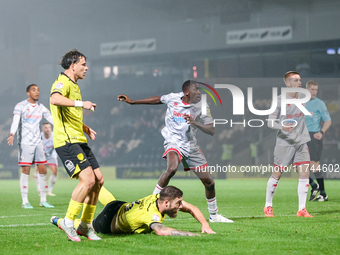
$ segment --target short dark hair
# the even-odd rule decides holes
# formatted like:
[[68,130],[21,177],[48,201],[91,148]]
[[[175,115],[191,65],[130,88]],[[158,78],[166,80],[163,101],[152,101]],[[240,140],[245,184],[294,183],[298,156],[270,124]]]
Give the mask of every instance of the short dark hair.
[[182,86],[182,91],[185,92],[189,89],[190,89],[190,86],[194,84],[199,83],[193,80],[188,80],[184,82]]
[[312,85],[317,86],[318,86],[318,83],[316,81],[312,80],[311,80],[307,82],[306,85],[307,88]]
[[36,86],[38,85],[35,84],[31,84],[27,86],[26,91],[27,92],[29,92],[31,88],[31,87]]
[[43,126],[48,124],[52,126],[50,122],[45,122],[41,125]]
[[62,58],[60,62],[60,65],[66,70],[70,68],[71,64],[73,64],[77,63],[80,59],[80,58],[84,57],[86,61],[86,59],[85,55],[84,55],[75,49],[73,49],[65,54]]
[[284,79],[285,83],[286,81],[286,79],[291,76],[293,75],[297,75],[295,74],[300,75],[297,71],[288,71],[285,75],[283,79]]
[[161,190],[159,199],[161,200],[159,201],[163,201],[167,199],[167,200],[171,201],[177,198],[183,197],[183,192],[179,189],[173,186],[167,186]]

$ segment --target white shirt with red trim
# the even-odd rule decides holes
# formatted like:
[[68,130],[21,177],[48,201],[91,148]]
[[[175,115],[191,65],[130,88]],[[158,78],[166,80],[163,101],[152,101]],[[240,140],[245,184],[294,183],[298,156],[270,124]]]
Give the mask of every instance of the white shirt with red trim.
[[44,148],[45,153],[47,158],[57,158],[57,153],[54,147],[53,140],[53,132],[51,132],[51,136],[48,138],[45,137],[43,132],[41,132],[41,137]]
[[211,116],[209,106],[207,106],[207,111],[208,115],[201,115],[201,102],[194,104],[187,104],[181,100],[184,95],[184,92],[179,93],[172,93],[165,95],[161,96],[161,102],[167,105],[167,110],[165,118],[165,122],[166,126],[162,130],[161,132],[165,140],[164,145],[171,143],[177,145],[181,150],[180,152],[187,157],[190,155],[190,150],[198,149],[196,137],[197,128],[188,124],[184,118],[183,119],[184,114],[191,115],[191,117],[197,121],[201,121],[205,124],[209,124],[213,123],[213,119]]
[[[310,140],[309,132],[305,123],[305,116],[303,112],[294,104],[290,104],[286,105],[286,115],[281,115],[281,95],[279,95],[277,102],[277,109],[271,114],[277,116],[276,119],[278,119],[280,124],[284,120],[283,124],[286,125],[290,123],[296,125],[292,132],[287,132],[282,130],[282,129],[277,132],[276,146],[291,146],[300,145],[306,143]],[[305,96],[301,93],[298,93],[298,98],[302,98]],[[303,104],[303,106],[306,107],[306,103]],[[292,98],[287,95],[287,98]]]
[[16,105],[13,112],[13,115],[20,115],[20,120],[17,132],[18,136],[18,144],[35,145],[39,144],[41,142],[40,129],[40,122],[43,116],[46,119],[50,119],[52,118],[49,110],[42,104],[38,102],[36,104],[32,104],[27,100],[23,100]]

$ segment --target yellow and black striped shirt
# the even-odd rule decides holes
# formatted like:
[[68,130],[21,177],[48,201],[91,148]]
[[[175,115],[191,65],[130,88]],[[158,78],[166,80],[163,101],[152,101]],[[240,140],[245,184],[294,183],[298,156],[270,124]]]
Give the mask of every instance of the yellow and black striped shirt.
[[[84,134],[83,129],[83,109],[80,107],[72,107],[58,106],[50,104],[50,108],[54,123],[53,128],[53,139],[54,147],[57,148],[66,145],[66,142],[71,143],[87,143],[87,140]],[[82,100],[81,92],[78,85],[71,80],[68,76],[63,73],[62,72],[52,86],[51,91],[51,95],[55,93],[59,93],[64,96],[72,100]]]

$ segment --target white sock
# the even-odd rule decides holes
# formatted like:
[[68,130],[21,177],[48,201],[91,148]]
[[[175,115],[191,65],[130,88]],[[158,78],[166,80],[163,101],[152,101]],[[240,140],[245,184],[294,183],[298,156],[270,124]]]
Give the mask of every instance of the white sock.
[[81,227],[86,228],[90,228],[91,227],[91,223],[89,224],[85,222],[80,221],[80,223]]
[[299,210],[301,210],[305,208],[306,204],[307,197],[309,186],[309,178],[299,178],[298,190],[299,206]]
[[21,174],[20,181],[20,185],[22,198],[23,204],[25,204],[29,202],[28,199],[28,185],[29,175],[22,173]]
[[276,191],[279,180],[280,179],[278,179],[272,175],[269,179],[267,183],[266,196],[266,202],[265,207],[269,207],[270,205],[272,208],[272,202],[275,192]]
[[40,203],[42,203],[46,201],[46,174],[38,174],[38,183],[40,190]]
[[49,181],[48,192],[52,192],[54,186],[57,178],[57,176],[53,174],[52,173],[49,179]]
[[35,181],[38,193],[39,192],[40,192],[39,182],[38,181],[38,176],[39,174],[36,170],[34,177],[35,175]]
[[66,226],[69,227],[74,227],[74,221],[70,219],[65,216],[64,221]]
[[153,194],[159,194],[163,188],[161,187],[157,184],[153,192]]
[[217,214],[218,210],[216,197],[210,199],[206,198],[208,206],[208,210],[210,214],[210,216],[215,216]]

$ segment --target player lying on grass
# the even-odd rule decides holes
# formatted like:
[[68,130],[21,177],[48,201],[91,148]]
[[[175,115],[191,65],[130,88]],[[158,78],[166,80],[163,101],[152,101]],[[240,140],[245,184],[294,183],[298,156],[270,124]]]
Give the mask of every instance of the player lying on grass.
[[[116,200],[112,194],[103,187],[100,192],[99,199],[105,206],[96,218],[92,222],[93,229],[98,233],[105,234],[135,234],[147,233],[154,231],[157,235],[166,236],[170,235],[175,236],[197,236],[197,234],[186,231],[177,230],[163,225],[166,214],[171,218],[176,218],[178,211],[189,213],[202,224],[201,233],[216,234],[210,227],[209,224],[199,209],[195,206],[183,201],[183,192],[179,189],[173,186],[167,186],[158,194],[150,195],[131,203]],[[50,221],[55,225],[59,226],[61,219],[55,216],[53,216]],[[77,224],[79,220],[74,223]]]

